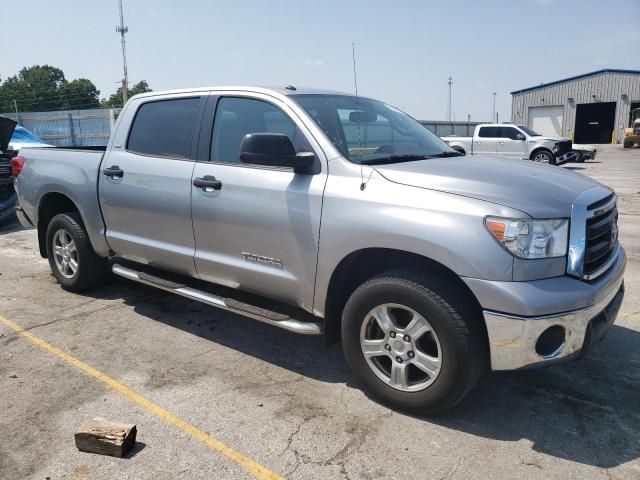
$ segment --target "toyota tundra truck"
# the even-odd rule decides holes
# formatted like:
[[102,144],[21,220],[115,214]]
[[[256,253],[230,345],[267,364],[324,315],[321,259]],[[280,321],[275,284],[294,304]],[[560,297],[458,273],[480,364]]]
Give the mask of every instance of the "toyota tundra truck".
[[483,372],[522,369],[576,359],[601,340],[616,318],[623,298],[626,257],[618,239],[616,193],[586,176],[535,162],[516,162],[491,156],[461,156],[402,111],[374,99],[333,92],[287,88],[222,87],[148,93],[133,97],[125,106],[103,151],[26,148],[13,161],[22,223],[36,227],[41,256],[48,259],[53,275],[65,291],[78,292],[99,286],[110,273],[302,335],[324,335],[328,343],[341,341],[348,365],[364,389],[394,408],[435,415],[461,402]]
[[[479,124],[475,128],[473,137],[465,137],[451,136],[442,138],[455,150],[466,155],[488,155],[516,159],[531,160],[537,162],[558,165],[577,160],[581,157],[574,150],[571,139],[561,138],[545,137],[523,125],[501,124]],[[595,150],[591,147],[575,147],[579,149]]]

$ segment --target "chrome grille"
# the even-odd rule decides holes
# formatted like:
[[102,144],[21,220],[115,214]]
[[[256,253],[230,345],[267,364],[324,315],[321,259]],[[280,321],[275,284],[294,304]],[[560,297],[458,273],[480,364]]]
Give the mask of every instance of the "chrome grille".
[[602,268],[610,259],[614,252],[614,248],[617,243],[617,226],[618,212],[616,206],[605,212],[587,219],[586,228],[586,237],[585,249],[584,270],[583,274],[586,276],[592,276]]
[[593,280],[606,272],[616,261],[619,249],[617,222],[618,214],[615,194],[604,187],[595,187],[584,192],[576,198],[572,210],[567,267],[567,274],[586,280]]

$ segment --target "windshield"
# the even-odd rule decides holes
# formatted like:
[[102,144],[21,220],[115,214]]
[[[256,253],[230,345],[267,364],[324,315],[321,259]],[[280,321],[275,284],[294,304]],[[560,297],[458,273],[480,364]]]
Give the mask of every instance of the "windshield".
[[437,156],[455,156],[456,154],[447,144],[411,117],[397,109],[378,101],[366,98],[344,95],[299,94],[291,96],[316,122],[343,156],[355,163],[382,163],[386,161],[411,161]]
[[542,135],[529,128],[526,126],[522,125],[518,125],[518,127],[530,136],[542,136]]

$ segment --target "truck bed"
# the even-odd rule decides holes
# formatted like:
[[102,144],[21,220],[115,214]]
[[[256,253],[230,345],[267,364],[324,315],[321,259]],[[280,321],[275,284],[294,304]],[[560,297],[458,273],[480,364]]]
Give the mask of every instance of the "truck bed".
[[[108,253],[108,246],[104,237],[104,226],[98,200],[98,181],[101,163],[106,147],[59,148],[43,147],[23,148],[19,155],[26,159],[23,169],[17,179],[17,187],[21,208],[32,223],[36,226],[43,206],[49,201],[55,201],[56,192],[65,195],[73,201],[86,223],[87,232],[96,252],[104,254]],[[42,197],[41,192],[52,192]]]

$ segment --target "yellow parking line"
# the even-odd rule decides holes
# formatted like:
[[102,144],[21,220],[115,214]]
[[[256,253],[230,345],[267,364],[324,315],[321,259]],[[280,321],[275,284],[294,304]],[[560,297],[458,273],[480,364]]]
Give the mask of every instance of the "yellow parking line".
[[100,381],[127,399],[141,406],[167,423],[175,426],[215,451],[223,454],[260,480],[270,480],[281,479],[284,478],[259,464],[228,446],[138,393],[132,389],[67,353],[50,344],[44,340],[26,330],[12,321],[0,315],[0,322],[7,326],[42,349],[54,355]]

